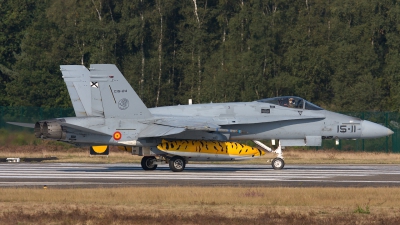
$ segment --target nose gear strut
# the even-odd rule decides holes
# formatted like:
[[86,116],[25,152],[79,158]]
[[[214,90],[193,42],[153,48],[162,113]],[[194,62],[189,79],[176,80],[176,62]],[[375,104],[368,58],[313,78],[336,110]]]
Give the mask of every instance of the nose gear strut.
[[272,149],[261,142],[257,140],[254,140],[252,141],[264,150],[272,153],[276,153],[277,155],[277,157],[272,160],[272,166],[275,170],[279,170],[283,168],[285,164],[284,161],[281,144],[279,140],[279,144],[276,150],[272,150]]

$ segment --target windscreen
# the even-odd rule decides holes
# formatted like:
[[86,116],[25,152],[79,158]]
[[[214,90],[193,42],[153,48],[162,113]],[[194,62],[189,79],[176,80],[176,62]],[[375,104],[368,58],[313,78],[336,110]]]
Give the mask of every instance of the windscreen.
[[278,97],[263,99],[257,101],[259,102],[268,103],[270,104],[277,105],[290,108],[304,109],[311,110],[323,110],[322,108],[299,97],[291,96],[284,96],[282,97]]
[[323,110],[322,108],[314,104],[307,101],[305,101],[305,109],[308,110]]

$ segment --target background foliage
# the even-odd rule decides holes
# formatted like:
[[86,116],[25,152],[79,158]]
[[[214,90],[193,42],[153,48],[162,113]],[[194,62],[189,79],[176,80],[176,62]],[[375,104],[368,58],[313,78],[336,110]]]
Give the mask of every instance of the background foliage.
[[148,107],[167,105],[185,104],[190,97],[195,103],[237,101],[248,101],[281,95],[295,95],[303,97],[330,110],[361,111],[367,110],[386,111],[399,111],[400,95],[400,20],[400,6],[396,0],[372,0],[366,1],[344,0],[249,0],[221,0],[217,1],[203,0],[62,0],[0,0],[0,106],[15,106],[66,107],[72,106],[58,66],[64,64],[83,64],[88,67],[92,63],[115,63]]

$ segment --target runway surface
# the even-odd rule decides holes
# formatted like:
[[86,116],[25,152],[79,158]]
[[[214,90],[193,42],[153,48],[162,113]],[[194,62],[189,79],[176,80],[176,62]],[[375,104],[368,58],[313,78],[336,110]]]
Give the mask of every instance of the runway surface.
[[170,171],[168,165],[160,165],[155,171],[145,171],[141,169],[140,164],[92,164],[70,163],[0,163],[0,187],[41,187],[45,186],[57,188],[94,187],[141,186],[237,186],[246,187],[251,186],[260,187],[264,186],[269,187],[400,187],[400,165],[286,165],[283,170],[273,170],[270,165],[210,164],[188,164],[185,170],[179,173]]

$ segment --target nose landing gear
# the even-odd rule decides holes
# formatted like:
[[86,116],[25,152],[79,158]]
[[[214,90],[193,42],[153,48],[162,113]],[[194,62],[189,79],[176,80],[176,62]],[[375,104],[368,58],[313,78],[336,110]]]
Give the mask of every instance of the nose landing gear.
[[283,159],[281,158],[276,158],[272,160],[272,166],[275,170],[279,170],[283,168],[285,164]]
[[263,149],[267,151],[272,153],[276,153],[277,155],[277,157],[273,159],[271,164],[273,168],[273,169],[278,170],[282,169],[284,166],[285,165],[283,155],[281,145],[279,140],[279,144],[276,150],[273,150],[264,144],[257,140],[254,140],[252,141]]

